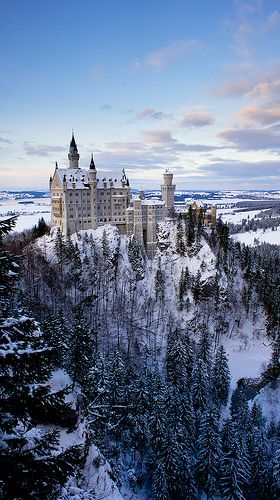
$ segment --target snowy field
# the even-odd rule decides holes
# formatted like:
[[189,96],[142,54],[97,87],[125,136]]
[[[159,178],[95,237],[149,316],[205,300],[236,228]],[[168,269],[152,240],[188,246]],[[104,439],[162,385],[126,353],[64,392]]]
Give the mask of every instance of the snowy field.
[[235,211],[231,208],[229,209],[218,209],[217,212],[218,216],[221,216],[223,222],[225,222],[237,224],[241,223],[243,219],[249,219],[258,218],[258,216],[261,212],[265,212],[265,210],[261,211],[262,210],[241,211]]
[[31,200],[0,200],[0,219],[6,218],[10,216],[16,215],[18,216],[17,223],[14,229],[14,231],[20,232],[27,229],[31,228],[38,223],[38,220],[42,217],[45,219],[46,223],[50,223],[50,198],[35,198]]
[[278,230],[266,229],[267,230],[259,229],[256,231],[251,231],[243,233],[238,233],[233,235],[232,238],[241,242],[247,245],[255,246],[261,243],[267,243],[280,245],[280,226],[276,229]]

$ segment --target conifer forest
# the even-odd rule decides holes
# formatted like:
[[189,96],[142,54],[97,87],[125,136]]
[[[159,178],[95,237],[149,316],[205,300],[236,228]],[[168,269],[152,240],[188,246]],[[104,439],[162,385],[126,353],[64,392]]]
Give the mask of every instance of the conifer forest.
[[[266,500],[280,498],[280,421],[270,415],[260,396],[267,390],[275,402],[279,396],[280,351],[280,246],[263,244],[253,247],[242,245],[230,238],[228,226],[219,220],[215,229],[205,229],[200,221],[194,220],[191,211],[187,214],[159,224],[156,255],[150,260],[134,238],[120,235],[115,227],[108,225],[66,237],[57,229],[50,230],[42,219],[32,231],[12,233],[14,218],[0,221],[0,336],[1,461],[0,466],[0,499],[139,499],[174,500],[211,499]],[[231,344],[243,345],[256,339],[271,349],[271,355],[258,378],[243,376],[233,380],[230,368]]]

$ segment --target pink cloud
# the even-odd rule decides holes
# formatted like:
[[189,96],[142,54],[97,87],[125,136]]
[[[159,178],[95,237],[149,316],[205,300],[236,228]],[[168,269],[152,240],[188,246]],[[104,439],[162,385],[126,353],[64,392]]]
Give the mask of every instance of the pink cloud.
[[147,55],[143,60],[139,60],[135,61],[135,69],[150,68],[159,71],[181,59],[186,57],[196,49],[201,46],[200,42],[196,40],[191,39],[189,40],[181,40],[175,41],[163,48],[153,52]]
[[239,113],[240,118],[243,123],[256,123],[262,125],[270,125],[276,123],[280,121],[280,105],[273,106],[266,106],[250,105],[252,106],[247,106],[242,109]]
[[47,157],[52,156],[52,153],[55,153],[65,151],[65,148],[60,146],[42,145],[35,145],[34,146],[32,142],[25,141],[23,144],[24,149],[26,154],[29,155],[34,156]]
[[180,125],[184,127],[201,127],[210,125],[214,123],[214,118],[209,112],[205,111],[187,111],[184,118],[180,121]]

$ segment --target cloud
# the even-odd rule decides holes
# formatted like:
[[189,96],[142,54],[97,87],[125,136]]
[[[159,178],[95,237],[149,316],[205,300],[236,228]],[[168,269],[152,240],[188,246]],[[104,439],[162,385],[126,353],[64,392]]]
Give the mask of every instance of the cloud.
[[275,29],[279,26],[280,22],[280,15],[279,11],[274,11],[267,17],[263,23],[262,28],[263,31],[270,31]]
[[280,178],[280,165],[279,161],[271,160],[266,160],[257,162],[235,161],[222,160],[220,161],[205,165],[201,167],[202,171],[207,172],[207,175],[222,178],[226,178],[256,180],[262,180],[270,177],[271,179]]
[[280,103],[276,104],[272,103],[269,105],[264,106],[254,105],[250,105],[243,108],[239,113],[240,120],[244,123],[252,123],[262,125],[271,125],[280,121]]
[[233,19],[227,20],[227,28],[232,31],[232,40],[233,38],[232,48],[237,55],[245,58],[251,56],[255,49],[267,34],[274,30],[279,26],[280,16],[278,11],[275,11],[266,13],[265,10],[266,4],[261,0],[247,1],[235,0],[235,11]]
[[54,153],[65,151],[65,148],[60,146],[42,145],[36,145],[35,146],[33,142],[24,141],[23,146],[24,150],[27,155],[43,157],[50,157]]
[[7,144],[12,144],[12,141],[9,140],[4,138],[0,137],[0,143]]
[[177,140],[173,138],[170,131],[166,130],[151,130],[149,131],[142,131],[142,134],[146,143],[154,147],[165,148],[169,149],[173,147],[177,142]]
[[176,62],[187,57],[195,50],[201,46],[201,42],[196,40],[190,39],[188,40],[181,40],[175,41],[163,48],[153,52],[147,55],[144,59],[140,59],[136,60],[134,65],[136,69],[150,68],[154,70],[159,71]]
[[153,108],[152,107],[148,107],[136,113],[136,118],[139,119],[150,118],[156,120],[160,120],[165,118],[169,118],[172,116],[171,115],[164,113],[160,111],[157,111]]
[[187,111],[184,118],[180,121],[180,125],[184,127],[202,127],[210,125],[214,123],[214,118],[209,112],[203,111]]
[[222,132],[217,135],[226,140],[228,144],[237,149],[242,151],[247,150],[263,150],[268,149],[278,151],[280,151],[280,135],[274,128],[270,127],[265,129],[259,128],[246,128],[234,129]]
[[[219,85],[215,88],[210,90],[209,92],[212,97],[221,98],[251,97],[256,98],[271,98],[278,95],[279,97],[280,83],[280,61],[275,61],[275,62],[261,68],[256,71],[252,71],[250,68],[241,70],[237,68],[233,68],[232,71],[233,76],[229,79]],[[242,71],[242,76],[239,75]]]
[[105,104],[101,106],[100,109],[102,111],[108,111],[112,110],[112,109],[111,105]]
[[280,95],[280,77],[279,79],[273,80],[269,82],[266,81],[258,83],[254,86],[253,87],[247,94],[248,97],[263,98],[269,98]]

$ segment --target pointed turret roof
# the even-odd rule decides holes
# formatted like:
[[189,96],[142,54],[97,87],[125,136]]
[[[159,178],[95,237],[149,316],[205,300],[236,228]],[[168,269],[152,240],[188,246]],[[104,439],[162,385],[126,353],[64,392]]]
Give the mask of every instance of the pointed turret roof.
[[70,150],[77,152],[78,152],[77,146],[76,143],[74,136],[74,132],[72,132],[72,138],[70,144]]
[[93,153],[91,156],[91,158],[90,167],[88,167],[92,170],[95,170],[95,168],[96,170],[95,165],[93,157]]

